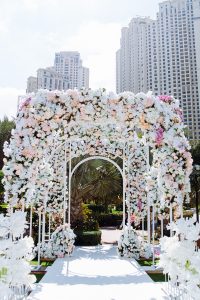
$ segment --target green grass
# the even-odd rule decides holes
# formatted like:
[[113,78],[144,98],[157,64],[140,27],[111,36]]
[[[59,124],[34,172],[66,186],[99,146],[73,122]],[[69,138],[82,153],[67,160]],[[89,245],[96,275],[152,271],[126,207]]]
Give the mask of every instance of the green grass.
[[149,277],[155,282],[165,282],[165,275],[163,274],[148,274]]
[[117,215],[123,215],[123,211],[119,211],[112,209],[112,214]]
[[8,208],[8,204],[6,203],[2,203],[1,205],[0,203],[0,207],[3,208]]
[[[50,266],[54,263],[52,262],[40,262],[40,265],[45,266]],[[30,264],[33,265],[37,265],[38,263],[38,261],[37,260],[34,260],[30,261]]]
[[[153,264],[152,260],[137,260],[137,262],[138,262],[140,266],[152,266]],[[155,261],[155,264],[158,264],[159,262],[159,261],[157,258]]]

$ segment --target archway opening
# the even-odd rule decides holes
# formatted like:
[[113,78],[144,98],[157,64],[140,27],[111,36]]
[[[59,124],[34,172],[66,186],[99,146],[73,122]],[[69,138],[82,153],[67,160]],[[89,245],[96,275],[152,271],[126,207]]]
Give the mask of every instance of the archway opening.
[[96,156],[92,157],[79,157],[72,160],[71,198],[71,226],[74,230],[77,236],[76,243],[78,245],[95,245],[99,243],[114,243],[118,240],[120,233],[119,229],[121,229],[123,225],[123,216],[127,213],[122,209],[126,210],[125,203],[123,205],[123,164],[122,159],[118,157],[114,160],[104,157]]

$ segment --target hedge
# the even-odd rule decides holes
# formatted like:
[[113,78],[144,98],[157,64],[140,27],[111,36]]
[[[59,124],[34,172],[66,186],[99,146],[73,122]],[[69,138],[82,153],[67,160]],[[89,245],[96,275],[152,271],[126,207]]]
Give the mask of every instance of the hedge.
[[99,221],[99,226],[120,226],[122,222],[123,217],[122,214],[101,214],[97,217],[98,223]]
[[75,230],[75,233],[77,236],[75,240],[75,245],[80,246],[95,246],[101,244],[101,231],[92,231],[76,232]]

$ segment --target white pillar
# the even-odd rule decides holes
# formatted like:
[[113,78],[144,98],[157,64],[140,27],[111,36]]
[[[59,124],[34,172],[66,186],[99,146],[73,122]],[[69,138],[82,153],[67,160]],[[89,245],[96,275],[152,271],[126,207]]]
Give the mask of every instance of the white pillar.
[[144,241],[144,215],[142,218],[142,237]]
[[[149,195],[147,192],[147,223],[148,239],[148,244],[150,244],[151,240],[151,222],[150,217],[151,219],[150,208],[150,202]],[[147,165],[147,171],[148,173],[150,169],[149,158],[149,147],[147,144],[146,149]]]
[[30,223],[29,234],[31,238],[32,236],[32,231],[33,217],[33,207],[31,203],[30,208]]
[[152,262],[154,267],[155,261],[154,246],[155,242],[155,235],[154,237],[155,233],[155,209],[153,204],[152,209],[152,241],[153,253]]
[[45,241],[45,232],[46,220],[46,216],[45,209],[42,214],[42,245],[44,245]]
[[24,213],[25,209],[25,202],[23,198],[22,200],[22,210]]
[[123,156],[123,231],[125,228],[125,214],[126,214],[125,212],[126,208],[125,197],[126,193],[125,188],[126,190],[126,185],[125,170],[125,145],[124,143]]
[[[130,231],[131,225],[131,214],[130,209],[131,211],[130,202],[130,173],[129,175],[130,171],[130,166],[129,151],[129,141],[127,144],[127,158],[128,156],[127,163],[127,180],[128,188],[127,192],[128,204],[128,227]],[[125,173],[125,178],[126,176],[126,171]]]
[[163,214],[161,217],[161,237],[163,237],[164,225],[163,227],[164,224],[163,223],[164,219],[163,221]]
[[65,146],[64,153],[65,157],[64,158],[64,164],[63,173],[64,189],[64,193],[63,197],[64,195],[63,199],[64,203],[63,204],[63,222],[65,225],[66,221],[66,181],[67,167],[66,169],[67,163],[67,159],[66,154],[67,156],[66,149],[67,145],[65,141]]
[[[172,204],[170,204],[170,220],[169,218],[170,224],[173,222],[173,213]],[[170,231],[170,237],[172,237],[173,233],[171,228]]]
[[70,212],[71,208],[71,158],[72,160],[71,151],[71,142],[70,140],[69,155],[69,185],[68,198],[69,196],[68,203],[69,201],[68,206],[68,223],[70,227],[71,225],[71,213],[70,215],[71,211]]
[[38,266],[40,266],[40,253],[41,239],[41,210],[39,210],[39,220],[38,235]]
[[49,241],[51,237],[51,215],[49,211],[49,229],[48,227],[49,231]]

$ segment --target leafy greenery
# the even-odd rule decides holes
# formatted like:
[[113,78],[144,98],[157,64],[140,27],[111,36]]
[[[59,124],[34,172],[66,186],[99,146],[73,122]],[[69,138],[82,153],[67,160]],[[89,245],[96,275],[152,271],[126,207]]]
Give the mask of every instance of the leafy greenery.
[[200,165],[200,141],[191,141],[191,152],[193,160],[193,164],[196,165],[194,164]]
[[[76,170],[72,179],[72,193],[71,197],[72,199],[71,214],[72,224],[78,220],[83,222],[83,207],[81,203],[102,205],[104,207],[104,211],[108,211],[108,206],[113,203],[113,204],[117,204],[122,202],[122,179],[120,173],[114,165],[108,162],[101,159],[96,160],[91,160],[84,163]],[[72,167],[76,165],[80,161],[85,157],[80,157],[73,160]],[[120,158],[117,162],[120,166],[121,163]]]
[[83,232],[75,231],[75,233],[77,236],[75,241],[75,245],[82,246],[95,246],[99,244],[101,244],[101,231],[91,231]]
[[[152,266],[153,264],[152,258],[151,260],[137,260],[138,264],[141,266]],[[155,261],[155,264],[158,264],[159,262],[159,261],[157,258]]]
[[3,157],[4,159],[3,146],[5,141],[9,141],[9,140],[11,136],[11,131],[15,126],[15,125],[14,121],[9,120],[8,117],[5,116],[3,120],[0,120],[0,170],[2,169],[3,165]]
[[123,213],[119,212],[121,213],[116,214],[110,213],[106,213],[100,214],[97,216],[97,220],[98,220],[100,226],[120,226],[122,222],[123,217]]
[[4,176],[3,171],[0,170],[0,200],[2,200],[4,191],[4,187],[2,181]]

